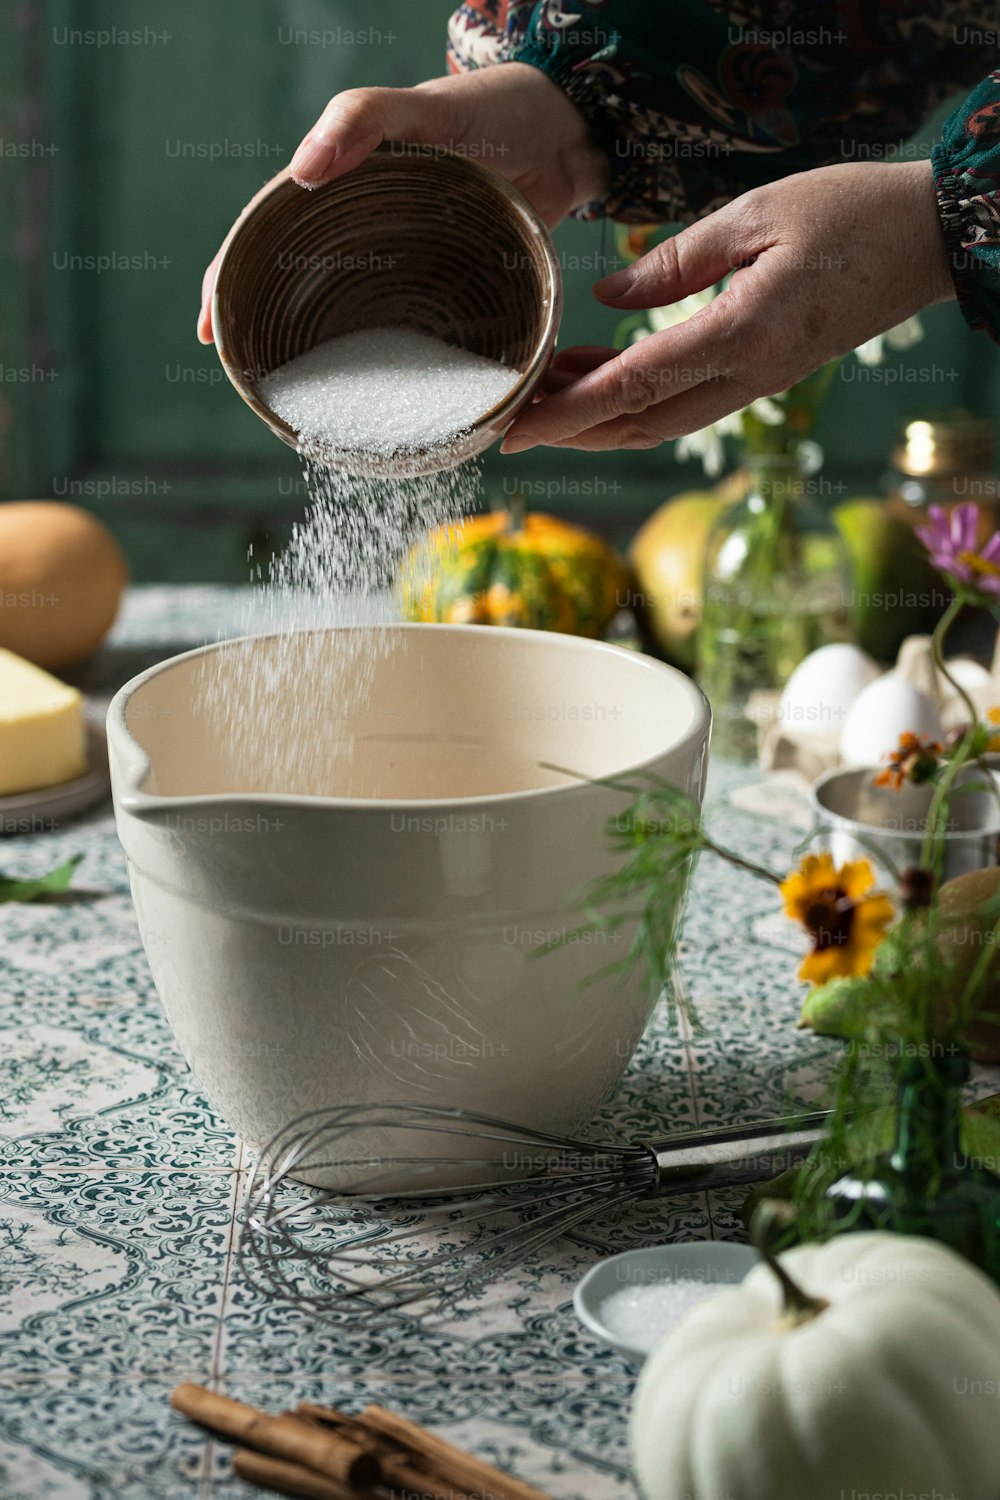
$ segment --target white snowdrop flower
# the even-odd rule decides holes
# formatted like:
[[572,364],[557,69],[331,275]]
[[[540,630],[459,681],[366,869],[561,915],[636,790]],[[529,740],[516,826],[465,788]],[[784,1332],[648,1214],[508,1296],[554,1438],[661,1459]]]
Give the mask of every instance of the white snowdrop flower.
[[653,332],[666,331],[679,325],[710,304],[718,293],[714,286],[682,298],[676,302],[663,307],[650,309],[647,315]]
[[783,424],[786,420],[786,414],[781,404],[783,397],[781,395],[774,397],[767,397],[755,398],[746,409],[755,417],[766,425],[775,426]]
[[910,348],[923,338],[923,326],[918,316],[912,316],[882,334],[877,335],[856,348],[855,353],[861,364],[869,366],[882,364],[886,345],[895,350],[904,351]]

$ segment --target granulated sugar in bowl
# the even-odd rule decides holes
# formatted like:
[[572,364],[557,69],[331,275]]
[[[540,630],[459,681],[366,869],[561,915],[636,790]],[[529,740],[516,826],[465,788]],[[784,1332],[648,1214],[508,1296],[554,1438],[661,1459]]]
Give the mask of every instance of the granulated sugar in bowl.
[[345,176],[308,192],[285,177],[260,199],[238,224],[220,263],[212,308],[219,358],[239,393],[280,438],[324,467],[362,476],[418,476],[448,470],[493,444],[529,401],[554,349],[562,301],[560,268],[550,237],[534,209],[509,182],[482,164],[435,149],[388,143]]
[[495,408],[518,382],[520,372],[422,333],[403,328],[361,329],[323,342],[263,378],[260,390],[271,409],[298,433],[301,448],[320,458],[349,451],[404,458],[418,451],[447,450],[466,434],[483,412]]

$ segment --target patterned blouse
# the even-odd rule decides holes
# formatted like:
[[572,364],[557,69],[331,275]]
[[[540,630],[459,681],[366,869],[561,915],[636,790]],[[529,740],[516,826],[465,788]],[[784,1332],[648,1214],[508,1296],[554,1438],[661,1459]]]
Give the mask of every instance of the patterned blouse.
[[905,141],[957,87],[977,86],[948,120],[932,155],[943,227],[960,304],[969,323],[1000,341],[1000,68],[983,77],[1000,43],[1000,2],[989,0],[736,0],[578,0],[565,10],[557,0],[465,0],[449,24],[448,60],[454,72],[512,60],[532,64],[557,82],[580,109],[611,167],[606,196],[580,210],[582,218],[606,216],[627,222],[691,223],[743,192],[777,177],[837,162],[907,159]]

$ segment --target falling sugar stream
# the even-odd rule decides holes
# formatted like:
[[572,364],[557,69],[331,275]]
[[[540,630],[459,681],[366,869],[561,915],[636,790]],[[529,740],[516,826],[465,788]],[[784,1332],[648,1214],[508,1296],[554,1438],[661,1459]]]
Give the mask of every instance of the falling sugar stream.
[[[372,688],[378,650],[400,649],[390,627],[399,620],[397,585],[413,544],[435,526],[458,523],[477,507],[482,473],[477,459],[421,477],[358,476],[333,466],[346,448],[385,457],[418,448],[444,448],[508,392],[518,373],[410,330],[380,329],[351,334],[327,342],[269,375],[261,387],[265,399],[300,435],[299,452],[310,502],[305,516],[248,599],[240,634],[271,639],[243,652],[207,656],[195,711],[211,717],[213,738],[224,743],[233,781],[243,789],[321,795],[373,795],[370,779],[354,757],[331,750],[336,743],[379,728],[373,722],[386,707],[373,701]],[[383,626],[374,639],[370,631],[338,634],[335,651],[323,631],[332,626]],[[335,776],[324,775],[324,766],[336,765]]]

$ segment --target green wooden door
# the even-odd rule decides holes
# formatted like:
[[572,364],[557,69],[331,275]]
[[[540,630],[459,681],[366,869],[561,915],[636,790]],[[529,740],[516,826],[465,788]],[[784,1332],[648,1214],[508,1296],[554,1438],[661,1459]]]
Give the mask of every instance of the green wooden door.
[[[127,546],[137,578],[244,580],[250,542],[258,555],[281,537],[306,503],[295,460],[230,390],[213,351],[194,341],[201,272],[242,204],[286,159],[333,92],[375,81],[402,86],[442,71],[449,0],[416,6],[399,0],[95,0],[38,0],[33,6],[9,5],[0,13],[0,129],[4,141],[0,200],[0,497],[59,496],[90,506],[106,518]],[[928,314],[928,340],[873,379],[839,381],[822,426],[830,472],[848,485],[871,487],[904,413],[963,403],[988,412],[997,381],[997,356],[986,340],[967,333],[954,307]],[[668,446],[653,453],[592,455],[554,451],[486,461],[486,493],[524,484],[536,505],[589,520],[623,537],[665,493],[702,482],[695,466],[679,466]],[[612,229],[606,224],[569,224],[557,233],[568,293],[562,343],[610,342],[618,319],[591,299],[590,283],[617,265]]]

